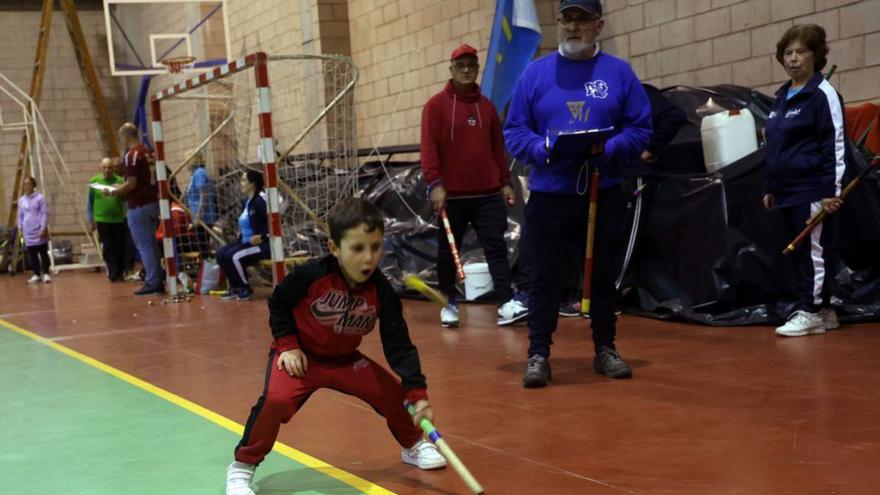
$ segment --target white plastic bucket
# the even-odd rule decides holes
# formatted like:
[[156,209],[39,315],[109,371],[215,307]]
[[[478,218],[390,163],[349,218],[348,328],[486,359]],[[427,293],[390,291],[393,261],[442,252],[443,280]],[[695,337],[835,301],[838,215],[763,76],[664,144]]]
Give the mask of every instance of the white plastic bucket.
[[701,136],[704,160],[707,172],[713,173],[758,149],[755,121],[752,113],[747,109],[720,112],[704,117],[701,122]]
[[489,271],[488,264],[484,262],[479,263],[468,263],[463,266],[463,270],[465,274],[465,295],[467,300],[475,300],[480,296],[493,290],[494,286]]

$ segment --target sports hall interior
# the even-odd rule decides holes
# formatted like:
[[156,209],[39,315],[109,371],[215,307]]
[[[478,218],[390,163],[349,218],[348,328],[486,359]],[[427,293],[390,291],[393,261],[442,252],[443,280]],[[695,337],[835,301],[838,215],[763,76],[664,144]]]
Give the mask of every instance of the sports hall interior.
[[[553,342],[553,383],[544,389],[524,389],[521,382],[528,344],[527,326],[497,327],[494,304],[464,303],[460,329],[441,329],[436,304],[409,297],[402,304],[412,340],[418,349],[438,430],[490,494],[873,494],[880,488],[880,439],[877,355],[880,350],[880,326],[876,320],[842,325],[839,330],[807,338],[779,339],[770,325],[712,326],[622,313],[616,337],[635,373],[632,380],[612,380],[593,373],[589,321],[582,318],[561,318]],[[10,274],[5,262],[0,277],[0,437],[6,447],[0,455],[0,492],[11,494],[223,494],[224,472],[255,400],[263,388],[271,336],[266,301],[272,289],[270,271],[252,301],[223,301],[209,294],[170,299],[168,295],[134,296],[135,283],[111,284],[100,266],[59,271],[48,284],[27,284],[27,271]],[[53,241],[67,240],[75,259],[84,259],[92,241],[83,222],[83,197],[103,158],[120,152],[114,130],[134,117],[145,76],[112,66],[107,30],[129,34],[131,41],[113,35],[117,49],[137,44],[152,72],[143,117],[149,127],[151,95],[186,80],[167,71],[150,52],[150,33],[163,34],[162,22],[200,21],[221,3],[226,22],[213,18],[191,42],[194,61],[231,60],[261,51],[270,56],[338,55],[355,69],[346,113],[330,124],[350,150],[365,150],[354,165],[382,158],[377,149],[419,145],[421,108],[449,79],[449,52],[464,42],[476,48],[482,62],[488,51],[497,2],[486,0],[308,0],[142,1],[145,17],[123,16],[125,0],[57,0],[48,25],[42,0],[0,1],[0,86],[32,94],[42,30],[45,44],[38,110],[54,141],[45,156],[63,157],[65,165],[43,160],[40,186],[56,198],[50,221]],[[827,29],[835,71],[830,80],[848,105],[880,102],[880,0],[606,0],[601,49],[627,61],[642,81],[659,87],[733,84],[771,95],[788,78],[774,57],[776,41],[792,24],[817,23]],[[359,400],[328,389],[316,393],[281,432],[276,448],[257,472],[257,494],[470,494],[455,470],[423,471],[400,462],[399,448],[381,417]],[[12,125],[17,106],[0,98],[0,218],[6,220],[14,203],[23,129]],[[537,56],[556,51],[557,0],[533,0],[543,35]],[[88,83],[70,21],[70,4],[75,5],[80,45],[87,48],[94,78]],[[377,331],[365,338],[360,350],[385,364]],[[168,110],[165,133],[186,132],[182,111]],[[169,164],[182,164],[193,143],[169,144]],[[286,134],[275,132],[282,153],[304,124],[292,118]],[[330,90],[323,86],[301,91],[302,100],[328,101]],[[102,126],[89,84],[99,88],[106,126]],[[152,41],[154,50],[181,39],[179,35]],[[397,155],[413,162],[419,155],[411,146]],[[285,124],[284,109],[272,109],[280,130]],[[177,179],[185,186],[190,172],[182,166]],[[257,145],[254,139],[244,146],[253,159]],[[121,5],[114,19],[107,16],[109,5]]]

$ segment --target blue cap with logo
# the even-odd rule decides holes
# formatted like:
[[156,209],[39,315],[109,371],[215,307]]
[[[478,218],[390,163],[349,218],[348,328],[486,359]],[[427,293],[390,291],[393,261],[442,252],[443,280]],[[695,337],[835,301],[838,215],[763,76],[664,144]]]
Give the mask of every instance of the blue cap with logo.
[[588,13],[602,15],[602,8],[600,0],[561,0],[559,10],[558,8],[558,13],[560,13],[564,10],[570,8],[580,8]]

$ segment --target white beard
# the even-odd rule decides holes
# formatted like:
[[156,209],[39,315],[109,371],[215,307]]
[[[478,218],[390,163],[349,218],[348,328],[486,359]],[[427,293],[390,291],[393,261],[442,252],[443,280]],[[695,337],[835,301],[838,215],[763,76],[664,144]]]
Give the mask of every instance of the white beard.
[[559,43],[559,52],[566,58],[578,60],[584,60],[589,58],[592,56],[595,49],[595,44],[580,41],[564,40]]

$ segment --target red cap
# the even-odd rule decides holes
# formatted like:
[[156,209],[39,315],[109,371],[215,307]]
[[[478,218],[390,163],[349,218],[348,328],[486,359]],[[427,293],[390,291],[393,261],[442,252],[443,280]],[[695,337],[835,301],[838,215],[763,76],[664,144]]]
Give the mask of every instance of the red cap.
[[477,58],[477,50],[473,47],[467,44],[463,44],[453,50],[450,60],[454,60],[464,56],[469,55]]

